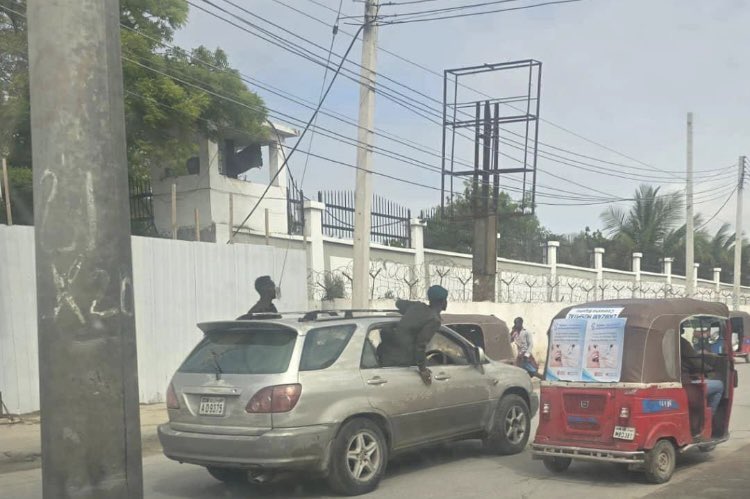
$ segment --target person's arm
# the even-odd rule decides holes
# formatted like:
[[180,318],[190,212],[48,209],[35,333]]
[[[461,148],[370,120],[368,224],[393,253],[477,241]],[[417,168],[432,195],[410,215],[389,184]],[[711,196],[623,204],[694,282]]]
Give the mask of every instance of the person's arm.
[[395,303],[396,308],[398,309],[400,313],[405,314],[408,309],[415,305],[421,303],[419,302],[406,300],[402,299],[398,299]]
[[422,327],[416,337],[415,352],[415,364],[421,368],[425,366],[426,359],[425,357],[427,345],[440,327],[440,321],[434,320],[430,320]]
[[531,332],[527,330],[525,330],[526,352],[524,353],[528,353],[533,356],[533,336]]

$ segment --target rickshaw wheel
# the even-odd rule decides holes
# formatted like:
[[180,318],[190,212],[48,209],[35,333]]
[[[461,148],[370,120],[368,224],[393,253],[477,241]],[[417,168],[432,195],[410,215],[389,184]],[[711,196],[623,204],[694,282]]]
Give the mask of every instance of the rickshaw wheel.
[[550,471],[556,473],[560,473],[564,472],[568,469],[572,462],[572,458],[556,457],[544,457],[543,462],[544,466]]
[[649,482],[656,484],[661,484],[669,481],[674,471],[676,462],[676,454],[674,446],[669,440],[659,440],[652,450],[646,452],[646,476]]

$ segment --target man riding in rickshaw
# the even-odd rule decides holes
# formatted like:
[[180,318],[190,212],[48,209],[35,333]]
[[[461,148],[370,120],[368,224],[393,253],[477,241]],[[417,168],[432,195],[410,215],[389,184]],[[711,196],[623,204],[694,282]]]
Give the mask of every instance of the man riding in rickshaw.
[[[563,472],[576,460],[622,463],[631,469],[644,471],[650,482],[663,483],[670,479],[675,468],[676,454],[695,448],[707,452],[728,439],[729,420],[737,378],[731,353],[731,326],[726,305],[687,299],[657,300],[633,300],[595,302],[563,309],[553,320],[549,332],[549,345],[545,376],[542,382],[540,420],[532,452],[550,471]],[[721,345],[717,354],[705,349],[695,350],[687,336],[690,332],[703,338],[703,331],[710,331]]]

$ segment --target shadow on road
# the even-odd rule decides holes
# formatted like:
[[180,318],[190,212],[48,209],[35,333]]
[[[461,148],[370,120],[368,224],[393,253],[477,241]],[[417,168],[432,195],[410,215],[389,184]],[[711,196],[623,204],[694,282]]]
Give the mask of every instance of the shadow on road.
[[[440,473],[440,466],[460,464],[461,469],[479,473],[500,473],[504,470],[513,472],[516,482],[536,480],[582,485],[595,485],[622,490],[635,484],[643,485],[647,483],[643,473],[629,472],[625,467],[606,463],[574,462],[566,473],[555,474],[546,470],[540,461],[533,461],[528,452],[517,456],[492,456],[484,453],[478,440],[447,444],[397,456],[389,464],[386,475],[381,486],[408,475],[430,472],[429,480],[424,483],[426,488],[434,485],[435,473]],[[170,497],[205,498],[298,498],[325,498],[332,496],[323,479],[297,474],[278,475],[272,482],[260,485],[252,484],[224,484],[210,479],[206,471],[196,468],[193,479],[185,482],[183,474],[180,480],[164,480],[155,487],[155,491]],[[711,455],[694,452],[680,457],[676,477],[683,473],[691,473],[694,466],[711,461]]]

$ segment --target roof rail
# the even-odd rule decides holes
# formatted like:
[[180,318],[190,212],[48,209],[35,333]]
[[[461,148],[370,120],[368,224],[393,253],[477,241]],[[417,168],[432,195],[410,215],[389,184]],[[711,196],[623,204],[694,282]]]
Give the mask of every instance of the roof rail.
[[320,310],[307,312],[298,320],[301,322],[309,322],[318,320],[319,316],[324,315],[331,317],[340,317],[342,314],[344,319],[353,319],[355,314],[388,314],[393,313],[400,314],[399,310],[393,309],[330,309],[326,310]]

